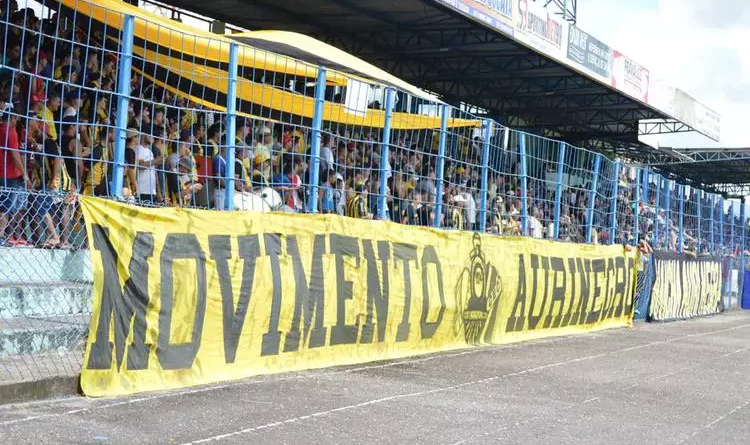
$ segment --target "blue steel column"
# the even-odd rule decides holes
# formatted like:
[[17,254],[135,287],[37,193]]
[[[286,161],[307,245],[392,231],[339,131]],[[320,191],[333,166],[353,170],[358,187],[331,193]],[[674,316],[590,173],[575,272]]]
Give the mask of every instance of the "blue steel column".
[[118,100],[116,120],[116,135],[114,145],[113,174],[111,189],[114,196],[122,198],[122,194],[126,143],[131,76],[134,33],[134,17],[131,15],[126,15],[124,19],[124,24],[122,34],[120,62],[117,88]]
[[669,251],[670,235],[670,225],[671,213],[670,209],[671,199],[671,185],[672,181],[663,178],[664,187],[665,201],[665,245]]
[[711,193],[710,217],[710,238],[709,247],[711,255],[714,255],[715,241],[714,216],[715,212],[716,202],[716,195],[712,194]]
[[636,175],[635,197],[634,220],[634,225],[633,232],[634,240],[633,244],[637,245],[639,237],[639,223],[640,203],[642,198],[641,195],[642,179],[643,181],[644,172],[642,168],[638,167]]
[[730,252],[732,252],[733,253],[735,245],[734,240],[734,202],[730,202],[729,216],[730,220]]
[[441,222],[443,191],[443,185],[445,158],[445,151],[447,140],[447,131],[448,115],[451,111],[450,107],[444,103],[441,107],[441,125],[439,138],[439,142],[436,177],[437,182],[436,191],[436,201],[433,225],[440,228]]
[[378,215],[378,219],[383,220],[387,219],[386,209],[387,203],[387,189],[386,166],[388,164],[389,152],[389,146],[391,139],[392,110],[394,99],[394,90],[387,86],[385,94],[385,119],[381,146],[380,163],[379,169],[380,175]]
[[720,196],[719,203],[719,234],[720,254],[722,254],[725,246],[724,233],[724,198]]
[[679,204],[678,237],[678,252],[683,253],[683,244],[684,240],[683,229],[683,223],[685,207],[684,204],[685,199],[684,192],[684,186],[680,184],[678,187],[678,196],[680,200]]
[[310,167],[311,171],[309,189],[310,187],[310,195],[308,201],[308,213],[317,213],[319,181],[320,181],[320,151],[324,104],[325,99],[326,79],[326,68],[319,65],[317,81],[315,89],[315,95],[314,112],[312,126],[312,137]]
[[488,185],[489,154],[490,148],[490,139],[492,132],[492,127],[493,121],[489,119],[485,119],[484,122],[485,127],[484,132],[484,137],[482,151],[482,165],[481,188],[480,210],[479,215],[480,219],[479,224],[479,231],[482,233],[486,232],[487,212],[488,207],[487,203]]
[[524,236],[528,236],[528,208],[527,185],[527,167],[526,144],[526,134],[522,132],[520,134],[520,142],[519,147],[520,153],[521,173],[521,187],[522,201],[521,206],[522,228],[522,233]]
[[744,295],[744,291],[745,265],[745,253],[746,221],[746,200],[744,197],[741,203],[740,213],[741,225],[741,239],[740,264],[739,277],[740,283],[738,293],[740,300],[742,299],[742,295]]
[[230,43],[229,61],[228,72],[229,76],[228,80],[227,101],[226,105],[227,117],[225,141],[225,160],[226,164],[224,182],[224,210],[234,210],[235,176],[235,160],[236,116],[236,99],[238,64],[238,43]]
[[652,226],[653,242],[653,246],[656,250],[659,237],[659,230],[658,223],[660,194],[661,184],[661,177],[660,177],[654,185],[656,192],[656,196],[654,208],[654,217]]
[[696,236],[697,240],[696,247],[696,253],[699,254],[701,253],[701,240],[702,222],[701,224],[702,216],[702,210],[703,190],[698,190],[697,197],[697,231]]
[[596,203],[596,193],[598,185],[598,181],[600,172],[601,160],[602,156],[600,154],[596,154],[592,183],[591,185],[590,198],[587,221],[586,234],[586,241],[589,245],[592,241],[593,223],[594,210]]
[[564,142],[560,142],[557,171],[554,216],[553,226],[554,230],[554,239],[559,240],[560,218],[561,214],[562,194],[562,184],[564,172],[564,164],[566,148],[567,144]]
[[610,246],[615,244],[616,229],[617,219],[617,207],[619,188],[620,161],[618,159],[614,164],[614,170],[613,197],[611,205],[611,210],[610,233],[609,239],[610,241]]

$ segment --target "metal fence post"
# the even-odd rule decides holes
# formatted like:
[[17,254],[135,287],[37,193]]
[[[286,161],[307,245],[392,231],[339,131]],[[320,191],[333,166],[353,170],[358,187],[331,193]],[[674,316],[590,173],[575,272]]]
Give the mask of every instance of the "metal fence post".
[[640,227],[639,226],[640,206],[641,198],[641,190],[644,173],[642,168],[638,167],[636,175],[635,198],[634,219],[634,223],[633,232],[634,240],[633,244],[636,245],[638,244]]
[[684,192],[684,187],[681,183],[678,186],[679,209],[678,228],[678,252],[683,253],[683,247],[684,239],[683,230],[684,214],[685,208],[684,203],[685,199]]
[[386,211],[387,203],[387,185],[386,168],[389,159],[389,145],[391,141],[391,131],[392,113],[394,98],[394,91],[392,87],[387,87],[385,93],[385,119],[381,145],[380,162],[379,168],[380,174],[378,214],[378,219],[385,220],[388,216]]
[[490,147],[490,139],[492,132],[492,125],[493,121],[489,119],[485,119],[484,124],[485,124],[483,145],[482,148],[482,165],[481,188],[480,210],[479,215],[479,231],[482,233],[486,232],[487,212],[488,206],[487,202],[488,186],[489,153]]
[[310,177],[310,195],[308,201],[308,213],[318,213],[318,193],[320,177],[320,149],[322,134],[322,126],[326,84],[326,68],[322,66],[318,66],[318,75],[314,93],[315,95],[314,112],[312,124],[312,137],[310,167],[311,172]]
[[526,144],[526,134],[521,131],[520,136],[519,150],[521,169],[521,189],[522,201],[521,206],[522,228],[522,233],[524,236],[528,236],[528,207],[527,184],[527,167]]
[[611,207],[610,235],[609,237],[610,245],[614,245],[615,243],[616,230],[617,218],[617,208],[619,189],[620,161],[616,160],[614,164],[614,174],[613,191]]
[[596,203],[596,195],[600,170],[602,155],[596,153],[593,176],[590,193],[590,199],[586,224],[586,243],[590,244],[592,242],[593,222],[594,211]]
[[564,164],[566,148],[567,144],[564,142],[560,142],[556,180],[555,208],[554,209],[554,220],[553,224],[554,232],[554,239],[559,240],[560,218],[561,214],[562,194],[562,186],[564,171]]
[[716,203],[716,195],[711,193],[710,215],[710,235],[709,248],[712,255],[714,254],[715,242],[715,237],[714,218]]
[[697,240],[696,247],[696,254],[701,254],[701,240],[702,240],[701,236],[702,226],[701,222],[702,218],[702,210],[703,190],[698,190],[697,197],[697,231],[696,236]]
[[225,158],[226,164],[224,182],[224,210],[234,210],[235,177],[235,151],[236,147],[235,143],[236,133],[236,97],[237,83],[238,61],[238,54],[239,48],[237,43],[230,43],[227,100],[226,107],[227,117],[225,141]]
[[447,140],[447,131],[448,115],[451,111],[450,107],[444,103],[441,107],[441,117],[437,165],[436,178],[437,182],[436,191],[436,201],[433,225],[436,227],[441,227],[442,204],[443,196],[443,184],[445,160],[445,151]]
[[724,231],[724,198],[720,196],[719,201],[719,237],[720,251],[722,255],[725,246]]
[[657,249],[657,245],[659,238],[659,228],[658,224],[659,214],[659,210],[660,192],[662,180],[660,176],[659,176],[654,185],[656,192],[655,202],[654,207],[654,217],[652,227],[653,245],[654,249]]
[[740,280],[738,292],[739,297],[741,302],[742,296],[744,293],[745,265],[746,221],[746,201],[744,198],[741,202],[740,214],[741,226],[741,240],[740,263],[739,280]]
[[118,100],[116,120],[116,135],[114,145],[113,173],[111,188],[112,195],[122,199],[123,180],[125,163],[125,156],[127,132],[129,100],[130,94],[134,32],[134,17],[131,15],[125,15],[122,34],[121,47],[120,64],[118,74],[118,83],[117,88]]
[[732,200],[730,203],[729,213],[730,235],[730,249],[733,254],[735,248],[734,235],[734,203]]
[[663,192],[665,196],[665,201],[664,205],[665,213],[664,211],[665,219],[664,217],[665,227],[665,245],[667,250],[669,250],[670,238],[671,238],[670,233],[671,207],[671,187],[672,181],[667,179],[663,179],[664,188]]

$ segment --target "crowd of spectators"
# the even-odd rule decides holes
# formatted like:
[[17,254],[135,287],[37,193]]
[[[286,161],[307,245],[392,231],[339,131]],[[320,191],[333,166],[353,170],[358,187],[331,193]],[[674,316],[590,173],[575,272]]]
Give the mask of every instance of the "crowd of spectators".
[[[319,212],[368,219],[384,217],[399,223],[431,227],[437,221],[444,228],[475,231],[480,229],[482,140],[472,128],[453,128],[447,142],[442,184],[438,182],[438,133],[432,130],[394,131],[384,165],[381,161],[381,131],[327,124],[321,139],[317,193],[312,194],[311,132],[305,127],[242,117],[236,118],[234,143],[235,203],[225,203],[226,175],[226,115],[208,110],[135,72],[131,77],[124,169],[113,166],[117,102],[116,89],[118,62],[114,52],[104,49],[104,36],[79,29],[56,14],[42,21],[31,8],[20,9],[14,0],[0,0],[0,47],[4,48],[0,69],[0,209],[0,236],[5,245],[70,248],[81,217],[76,202],[79,195],[109,196],[114,173],[122,171],[125,198],[144,205],[171,205],[220,209],[240,207],[292,212],[307,212],[313,199]],[[636,212],[642,234],[652,240],[654,230],[663,230],[663,248],[676,249],[675,217],[665,218],[662,210],[656,212],[655,199],[636,202],[632,176],[626,168],[618,178],[603,178],[592,196],[593,163],[591,155],[566,176],[560,208],[559,240],[586,243],[588,217],[592,216],[592,243],[632,243]],[[486,222],[487,232],[506,235],[521,235],[523,203],[526,199],[528,233],[535,238],[554,238],[557,163],[540,155],[529,160],[526,196],[522,192],[518,141],[502,151],[497,138],[493,138],[488,177]],[[611,200],[617,199],[615,239],[610,241]],[[684,232],[687,246],[697,238],[694,231]],[[612,196],[616,180],[618,193]]]

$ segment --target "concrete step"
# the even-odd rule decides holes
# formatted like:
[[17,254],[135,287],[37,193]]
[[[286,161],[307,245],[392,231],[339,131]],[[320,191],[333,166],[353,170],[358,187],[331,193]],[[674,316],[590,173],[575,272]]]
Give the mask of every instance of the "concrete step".
[[92,285],[87,283],[63,283],[36,284],[0,285],[0,319],[19,317],[49,317],[90,314],[92,309]]
[[0,357],[5,356],[24,354],[38,354],[55,351],[62,353],[83,348],[84,340],[88,331],[89,315],[71,315],[69,316],[43,317],[28,317],[28,316],[0,319]]
[[60,282],[92,283],[93,281],[90,252],[86,250],[76,251],[29,248],[0,247],[0,285],[7,285],[17,283],[47,285]]

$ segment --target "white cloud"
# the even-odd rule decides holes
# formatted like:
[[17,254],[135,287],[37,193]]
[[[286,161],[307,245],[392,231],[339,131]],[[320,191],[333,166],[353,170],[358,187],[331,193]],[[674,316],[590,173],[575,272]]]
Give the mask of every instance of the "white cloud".
[[610,0],[578,0],[578,26],[639,62],[652,72],[652,77],[658,76],[683,89],[700,102],[722,115],[721,143],[715,144],[698,134],[688,134],[647,137],[646,142],[679,147],[703,147],[707,146],[750,147],[746,121],[750,116],[750,47],[750,3],[746,0],[641,0],[629,2],[614,2]]

